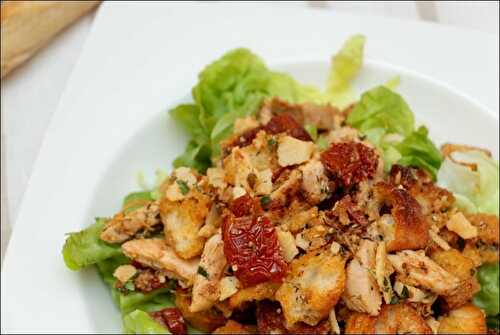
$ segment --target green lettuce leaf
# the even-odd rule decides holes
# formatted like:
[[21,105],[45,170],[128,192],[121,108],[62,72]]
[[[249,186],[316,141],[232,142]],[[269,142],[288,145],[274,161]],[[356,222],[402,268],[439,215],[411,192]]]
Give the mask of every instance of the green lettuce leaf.
[[174,167],[185,166],[192,167],[203,173],[211,164],[211,160],[220,154],[220,142],[232,133],[235,120],[239,118],[255,114],[265,98],[277,97],[292,103],[304,102],[331,103],[338,106],[344,106],[353,102],[354,98],[350,84],[361,68],[363,61],[363,53],[365,38],[360,35],[356,35],[347,41],[339,52],[333,57],[327,90],[323,92],[314,86],[302,84],[296,81],[289,75],[269,70],[260,58],[247,49],[240,48],[230,51],[217,60],[205,67],[198,77],[199,81],[192,90],[194,103],[179,105],[170,111],[171,117],[185,129],[191,137],[184,153],[174,161]]
[[476,172],[469,167],[459,164],[448,158],[444,160],[438,172],[438,185],[447,189],[453,192],[457,200],[456,205],[469,213],[482,212],[499,215],[499,167],[498,162],[491,158],[481,151],[469,151],[467,152],[455,152],[451,154],[455,161],[475,164],[477,168]]
[[440,152],[428,137],[428,131],[426,127],[422,126],[419,129],[411,133],[395,146],[398,151],[401,155],[401,157],[397,163],[406,166],[412,166],[424,169],[431,173],[431,174],[435,180],[442,161],[442,156]]
[[474,304],[484,310],[488,316],[495,316],[499,314],[499,301],[500,297],[499,292],[499,262],[494,264],[486,264],[481,266],[478,271],[477,275],[481,288],[480,292],[479,292],[474,296],[473,301]]
[[427,128],[423,127],[414,130],[414,117],[412,111],[402,97],[387,87],[379,86],[364,93],[359,101],[347,119],[347,123],[363,132],[369,141],[375,144],[381,150],[385,170],[389,171],[392,165],[396,163],[407,166],[414,166],[428,171],[435,179],[442,160],[440,152],[429,138]]
[[121,265],[130,263],[130,259],[128,259],[125,255],[121,254],[98,262],[96,264],[98,272],[105,283],[111,286],[113,286],[116,280],[113,275],[115,269]]
[[94,224],[87,228],[79,232],[73,233],[69,233],[62,251],[65,264],[70,270],[79,270],[84,267],[102,261],[111,257],[118,256],[122,254],[120,246],[108,244],[100,239],[100,235],[105,225],[105,220],[99,217]]
[[126,214],[127,213],[131,212],[141,207],[148,202],[153,200],[152,196],[151,191],[141,191],[137,192],[133,192],[129,194],[124,198],[122,207]]
[[344,44],[339,52],[332,57],[331,68],[327,84],[326,95],[327,101],[341,108],[345,107],[355,101],[355,95],[350,84],[357,75],[362,67],[363,63],[364,51],[365,37],[361,35],[355,35],[348,39]]
[[152,318],[148,313],[141,310],[136,310],[123,317],[124,331],[127,334],[171,334],[168,330],[159,323]]
[[409,135],[414,130],[414,117],[412,111],[402,97],[398,94],[383,86],[378,86],[362,94],[361,98],[347,118],[347,123],[363,132],[375,128],[380,128],[384,129],[386,133],[396,133],[405,136]]
[[298,101],[300,95],[313,94],[298,84],[289,75],[270,71],[265,65],[260,58],[247,49],[236,49],[227,53],[204,69],[199,75],[199,81],[192,91],[194,104],[180,105],[170,111],[171,117],[180,124],[192,136],[184,153],[174,161],[174,167],[185,166],[192,167],[202,172],[211,165],[211,158],[219,154],[219,142],[231,134],[235,119],[254,114],[265,97],[278,96],[285,100],[292,102]]
[[130,292],[126,294],[119,293],[119,306],[123,316],[137,309],[143,310],[149,312],[159,310],[168,307],[174,307],[174,301],[171,293],[169,292],[171,288],[165,287],[152,291],[148,293],[134,292]]
[[492,316],[488,316],[486,320],[488,329],[496,330],[498,332],[500,328],[500,314],[498,315]]

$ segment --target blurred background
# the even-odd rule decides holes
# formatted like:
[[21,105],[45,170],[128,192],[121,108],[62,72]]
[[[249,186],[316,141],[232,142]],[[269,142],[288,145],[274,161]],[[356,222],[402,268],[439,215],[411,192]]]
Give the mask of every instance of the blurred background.
[[[14,223],[48,124],[82,49],[100,5],[100,1],[1,1],[1,200],[1,246],[2,260],[11,229]],[[480,31],[489,34],[499,35],[499,1],[299,1],[291,3],[279,2],[278,6],[300,6],[307,10],[311,8],[327,11],[390,17],[406,20],[425,21]],[[196,4],[185,3],[196,11]],[[105,5],[119,6],[119,3]],[[264,2],[262,6],[270,5]]]

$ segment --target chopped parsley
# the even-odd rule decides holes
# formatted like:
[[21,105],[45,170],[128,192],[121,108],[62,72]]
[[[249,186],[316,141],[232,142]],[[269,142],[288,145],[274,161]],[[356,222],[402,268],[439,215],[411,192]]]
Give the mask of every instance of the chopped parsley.
[[305,129],[310,136],[313,141],[316,141],[318,137],[318,133],[317,129],[314,125],[308,124],[304,126]]
[[208,278],[208,274],[206,270],[201,266],[199,266],[197,270],[197,273],[205,277],[206,278]]
[[409,296],[409,291],[407,287],[408,286],[403,286],[403,287],[402,291],[400,295],[401,299],[407,299]]
[[177,178],[176,183],[177,183],[182,194],[185,195],[189,192],[189,187],[185,181],[178,179]]
[[390,304],[397,304],[399,303],[399,299],[396,295],[392,295],[394,296],[391,298]]
[[260,199],[261,205],[265,207],[266,206],[271,202],[271,199],[269,195],[266,195],[264,196]]
[[269,150],[272,150],[276,144],[276,140],[274,138],[270,138],[267,142],[267,143]]
[[328,146],[328,141],[326,137],[324,136],[319,136],[316,141],[316,144],[320,150],[323,150],[327,148]]
[[133,282],[131,281],[129,281],[123,286],[126,290],[131,291],[135,291],[135,286]]

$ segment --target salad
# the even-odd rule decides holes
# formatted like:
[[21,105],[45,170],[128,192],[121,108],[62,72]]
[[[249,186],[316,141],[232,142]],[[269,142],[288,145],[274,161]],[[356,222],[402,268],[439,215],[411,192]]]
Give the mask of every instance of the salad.
[[73,271],[95,265],[122,314],[124,333],[215,333],[219,334],[294,333],[347,334],[360,333],[499,333],[499,166],[487,150],[448,142],[438,149],[429,137],[426,126],[416,126],[412,110],[397,91],[399,78],[394,78],[357,96],[350,85],[362,67],[365,37],[358,35],[351,37],[333,57],[326,89],[301,84],[288,75],[270,70],[260,58],[247,49],[233,49],[203,69],[192,91],[193,103],[176,106],[168,113],[191,137],[183,154],[174,161],[172,174],[161,174],[154,188],[127,194],[119,213],[98,219],[83,231],[68,234],[62,252],[66,266]]

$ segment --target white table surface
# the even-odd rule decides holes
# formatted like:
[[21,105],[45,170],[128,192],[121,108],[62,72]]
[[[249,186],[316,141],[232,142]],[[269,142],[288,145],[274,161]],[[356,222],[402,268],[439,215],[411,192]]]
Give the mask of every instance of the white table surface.
[[[91,27],[94,15],[90,13],[64,32],[26,64],[3,80],[1,84],[2,148],[2,190],[1,194],[2,232],[2,259],[11,228],[15,223],[20,203],[27,186],[47,126],[53,112],[56,108],[67,81],[79,56]],[[334,1],[324,2],[312,1],[308,4],[304,3],[293,5],[312,6],[326,10],[354,12],[362,14],[390,16],[413,20],[434,20],[442,23],[462,26],[498,36],[498,2],[475,2],[471,1],[461,2],[394,2],[354,1],[338,2]],[[461,81],[459,75],[455,76],[450,75],[449,78],[439,78],[475,97],[492,110],[498,112],[498,84],[496,88],[496,94],[474,90],[474,84]],[[195,4],[186,4],[192,6],[195,11]]]

